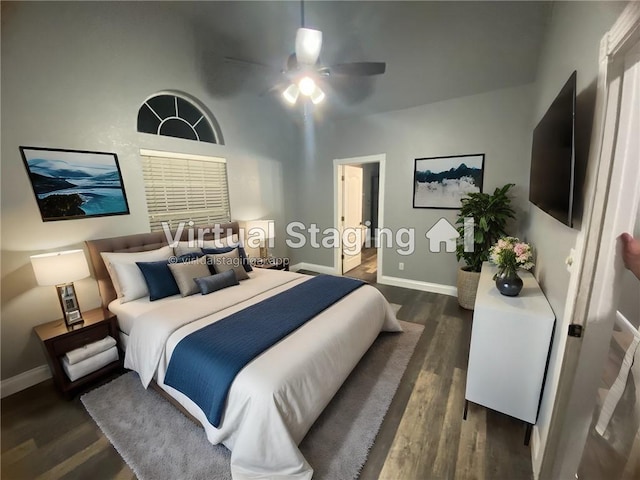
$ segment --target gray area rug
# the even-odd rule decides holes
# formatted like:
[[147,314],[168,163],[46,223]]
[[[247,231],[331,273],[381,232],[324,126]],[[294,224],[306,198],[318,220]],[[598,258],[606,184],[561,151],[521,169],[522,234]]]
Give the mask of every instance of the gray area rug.
[[[140,480],[186,479],[231,480],[229,463],[230,453],[223,445],[213,445],[208,442],[203,429],[189,420],[167,401],[151,389],[144,390],[136,372],[130,372],[82,396],[81,400],[96,423]],[[314,479],[355,479],[364,463],[424,326],[401,321],[404,333],[382,333],[368,351],[300,444],[301,451],[314,470]]]

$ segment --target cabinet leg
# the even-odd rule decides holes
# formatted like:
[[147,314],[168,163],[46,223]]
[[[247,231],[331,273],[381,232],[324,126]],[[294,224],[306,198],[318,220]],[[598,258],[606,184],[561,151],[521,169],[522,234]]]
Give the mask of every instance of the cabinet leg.
[[533,425],[529,423],[526,424],[526,429],[524,443],[525,446],[529,446],[532,430]]
[[468,400],[465,399],[465,402],[463,414],[463,420],[465,420],[467,419],[468,407]]

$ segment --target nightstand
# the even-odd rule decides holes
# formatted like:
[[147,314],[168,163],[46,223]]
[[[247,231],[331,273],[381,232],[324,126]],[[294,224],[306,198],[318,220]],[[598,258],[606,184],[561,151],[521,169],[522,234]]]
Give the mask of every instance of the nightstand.
[[[34,327],[34,331],[42,342],[50,369],[56,386],[67,398],[71,398],[74,390],[117,370],[122,369],[123,361],[123,355],[118,332],[117,317],[106,309],[99,308],[83,312],[84,322],[68,328],[63,319],[50,322]],[[75,381],[70,381],[62,367],[62,357],[68,352],[72,350],[102,339],[108,335],[113,337],[117,343],[119,359]]]
[[289,258],[279,258],[271,257],[266,259],[257,259],[251,263],[253,267],[258,268],[266,269],[279,270],[289,271]]

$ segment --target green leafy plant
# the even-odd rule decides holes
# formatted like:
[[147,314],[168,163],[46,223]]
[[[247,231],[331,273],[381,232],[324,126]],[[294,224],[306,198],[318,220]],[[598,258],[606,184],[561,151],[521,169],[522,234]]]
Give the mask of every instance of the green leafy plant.
[[[508,195],[509,191],[515,184],[507,184],[501,188],[496,188],[493,194],[481,193],[471,193],[461,200],[462,205],[456,223],[459,235],[456,251],[457,260],[463,259],[466,264],[466,270],[480,273],[483,262],[488,261],[491,247],[501,237],[506,236],[505,228],[509,218],[515,218],[515,212],[511,206],[511,199]],[[472,252],[464,252],[464,223],[466,218],[474,218],[474,247]]]

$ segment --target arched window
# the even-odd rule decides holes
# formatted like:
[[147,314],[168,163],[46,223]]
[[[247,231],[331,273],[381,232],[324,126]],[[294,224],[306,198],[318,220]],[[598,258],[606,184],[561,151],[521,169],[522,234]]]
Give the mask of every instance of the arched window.
[[184,94],[176,92],[164,92],[154,95],[146,100],[139,109],[137,121],[137,128],[138,132],[168,136],[211,143],[224,144],[220,130],[214,117],[203,107],[197,105],[198,102]]

